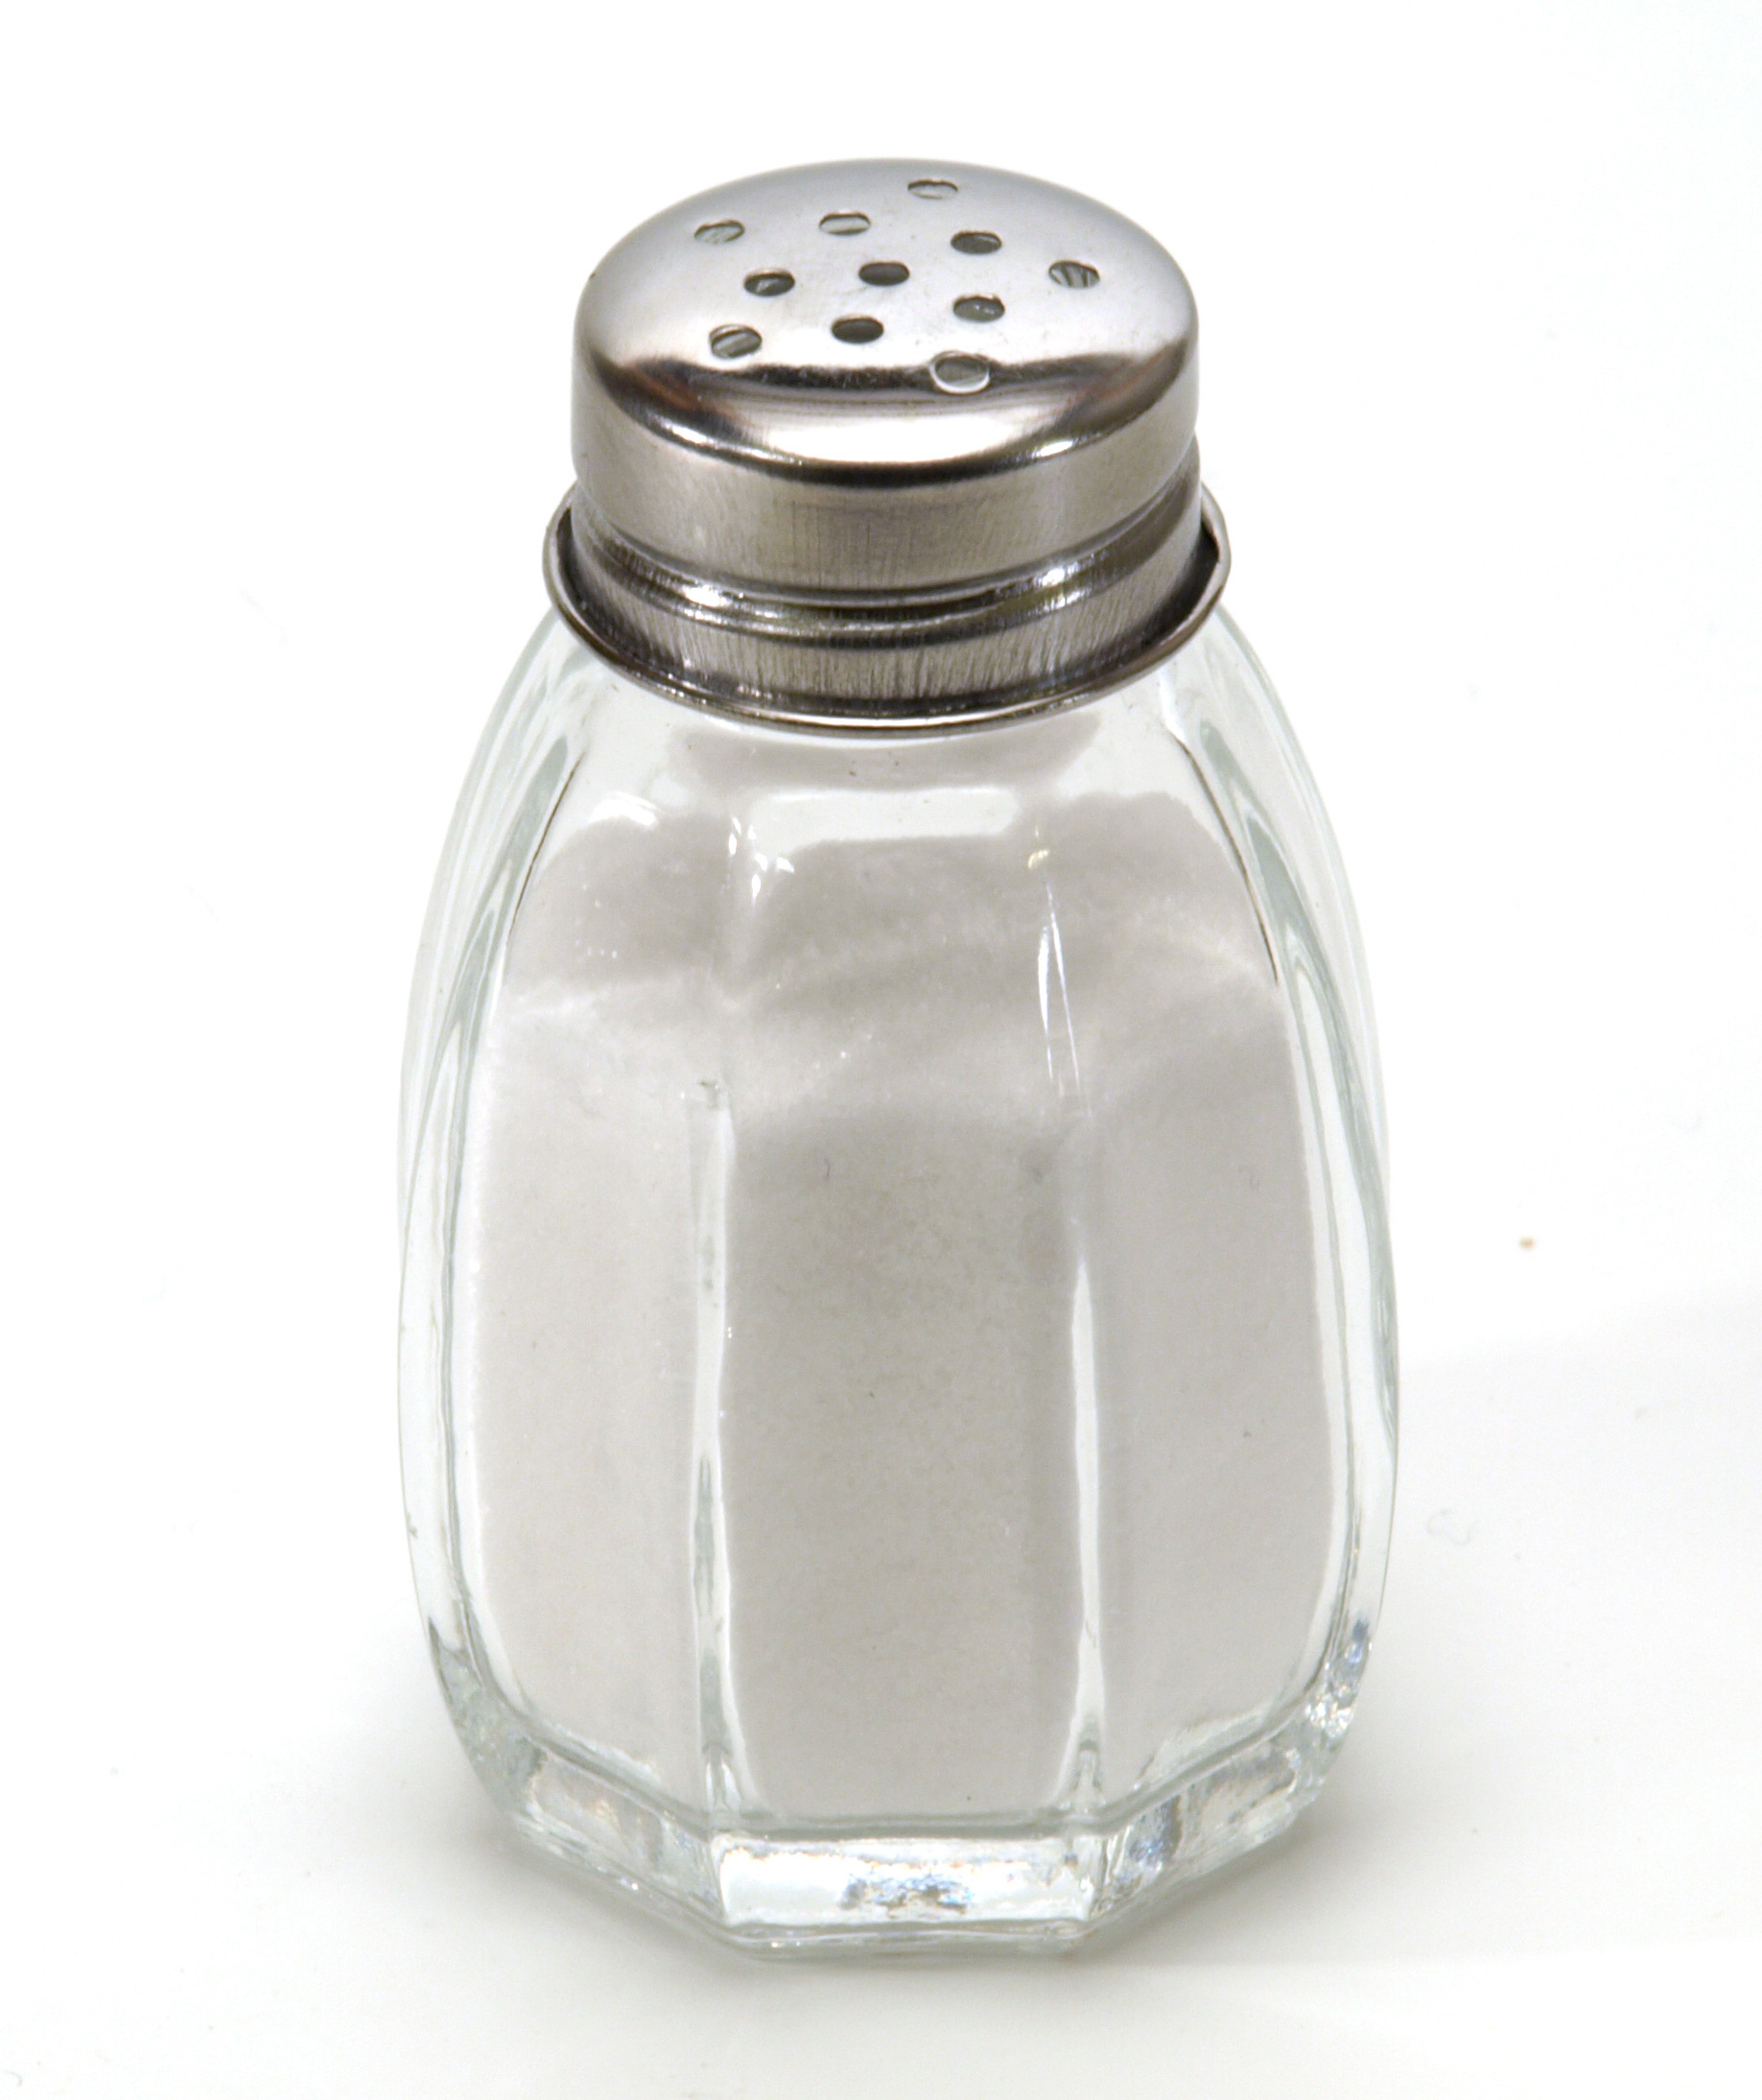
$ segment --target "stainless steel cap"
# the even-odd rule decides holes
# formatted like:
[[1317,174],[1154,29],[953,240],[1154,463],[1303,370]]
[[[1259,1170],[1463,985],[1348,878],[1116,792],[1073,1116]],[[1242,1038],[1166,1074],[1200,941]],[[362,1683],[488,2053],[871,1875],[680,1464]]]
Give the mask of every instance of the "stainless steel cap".
[[575,487],[551,526],[546,572],[556,605],[584,637],[641,675],[693,697],[772,718],[842,726],[947,722],[1043,707],[1126,677],[1186,639],[1215,602],[1229,563],[1222,522],[1198,480],[1196,309],[1181,270],[1149,235],[1107,208],[1045,182],[959,163],[841,162],[760,176],[708,192],[662,213],[620,242],[590,278],[577,310],[574,370]]

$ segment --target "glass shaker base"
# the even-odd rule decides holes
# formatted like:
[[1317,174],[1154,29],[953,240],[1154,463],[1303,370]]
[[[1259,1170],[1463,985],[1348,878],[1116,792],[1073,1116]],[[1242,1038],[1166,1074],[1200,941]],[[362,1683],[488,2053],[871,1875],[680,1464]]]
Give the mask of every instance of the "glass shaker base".
[[1280,1833],[1317,1793],[1346,1732],[1368,1645],[1368,1626],[1351,1627],[1300,1704],[1256,1736],[1107,1814],[1049,1816],[1036,1826],[957,1832],[834,1834],[742,1828],[729,1815],[696,1820],[609,1770],[535,1738],[466,1657],[431,1631],[433,1650],[450,1711],[470,1759],[499,1807],[542,1852],[665,1914],[751,1952],[774,1954],[998,1947],[1054,1951],[1116,1924]]

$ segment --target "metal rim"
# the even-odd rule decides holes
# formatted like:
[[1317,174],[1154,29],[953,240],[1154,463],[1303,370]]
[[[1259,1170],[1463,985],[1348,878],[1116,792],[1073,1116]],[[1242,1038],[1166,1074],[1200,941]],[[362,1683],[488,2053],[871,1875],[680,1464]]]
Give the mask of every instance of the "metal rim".
[[668,697],[752,720],[799,729],[868,736],[946,731],[984,725],[1081,704],[1128,684],[1173,654],[1197,632],[1220,601],[1232,561],[1223,515],[1208,488],[1200,490],[1202,561],[1198,565],[1198,588],[1179,594],[1166,622],[1148,631],[1114,660],[1065,679],[1001,693],[960,696],[931,712],[908,714],[831,709],[823,699],[699,682],[676,666],[642,657],[606,629],[580,599],[571,577],[573,490],[565,496],[549,524],[544,542],[544,577],[553,607],[576,635],[621,672]]

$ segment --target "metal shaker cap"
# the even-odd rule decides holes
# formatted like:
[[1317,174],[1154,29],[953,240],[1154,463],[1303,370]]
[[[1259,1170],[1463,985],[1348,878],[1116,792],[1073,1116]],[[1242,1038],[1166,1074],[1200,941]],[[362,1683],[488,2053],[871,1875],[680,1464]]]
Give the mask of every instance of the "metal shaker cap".
[[574,368],[575,486],[550,529],[546,574],[559,611],[595,646],[643,677],[697,699],[773,719],[845,727],[953,722],[1049,706],[1131,675],[1187,638],[1217,600],[1229,561],[1221,519],[1198,480],[1196,309],[1183,272],[1148,234],[1111,210],[1047,182],[961,164],[877,160],[810,166],[736,181],[664,211],[616,246],[588,281],[576,317]]

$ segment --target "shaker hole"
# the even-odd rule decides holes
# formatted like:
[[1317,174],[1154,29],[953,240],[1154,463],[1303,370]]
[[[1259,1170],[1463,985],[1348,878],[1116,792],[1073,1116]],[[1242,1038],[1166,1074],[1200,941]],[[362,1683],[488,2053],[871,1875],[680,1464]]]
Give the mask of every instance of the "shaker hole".
[[1003,317],[1004,307],[1000,299],[988,295],[968,295],[955,300],[952,310],[956,317],[969,322],[992,322]]
[[761,347],[762,338],[757,331],[748,326],[738,324],[719,326],[710,334],[710,345],[715,355],[723,359],[736,359],[750,355]]
[[996,252],[1002,245],[1000,238],[994,231],[969,230],[957,233],[951,241],[951,247],[960,253],[970,255],[982,255]]
[[832,324],[832,333],[835,339],[846,343],[864,344],[878,340],[883,333],[882,323],[875,318],[866,316],[853,316],[839,319]]
[[741,223],[732,218],[700,224],[695,230],[694,237],[698,242],[710,245],[725,245],[740,238],[745,230]]
[[820,229],[825,233],[835,236],[851,236],[870,230],[871,221],[867,215],[858,211],[834,211],[824,215],[819,222]]
[[942,353],[931,361],[929,370],[934,384],[944,391],[960,394],[981,391],[989,383],[991,368],[986,360],[962,353]]
[[918,198],[928,201],[942,201],[957,195],[958,185],[945,178],[918,178],[909,182],[907,186],[910,193]]
[[784,269],[754,271],[744,279],[744,289],[752,295],[763,297],[774,297],[789,292],[794,286],[795,280],[790,272]]
[[1099,272],[1094,267],[1083,262],[1066,259],[1054,262],[1049,268],[1048,274],[1054,283],[1064,287],[1074,289],[1089,289],[1098,282]]
[[891,287],[906,281],[910,273],[906,266],[900,262],[881,261],[864,264],[858,272],[861,281],[871,286]]

